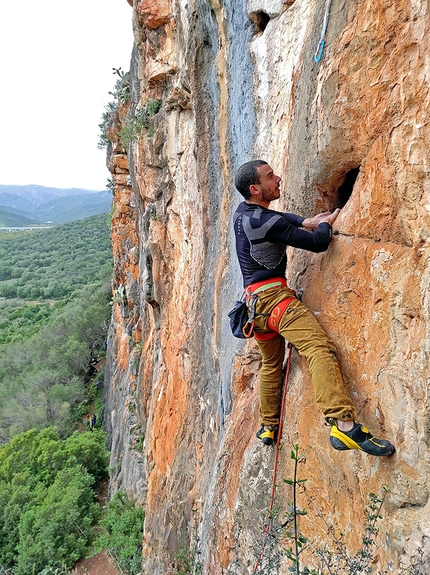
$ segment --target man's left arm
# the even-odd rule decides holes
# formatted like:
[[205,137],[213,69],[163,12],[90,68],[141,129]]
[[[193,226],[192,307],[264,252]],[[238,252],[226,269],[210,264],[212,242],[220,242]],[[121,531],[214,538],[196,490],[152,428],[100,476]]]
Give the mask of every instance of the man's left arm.
[[290,214],[284,214],[284,220],[276,223],[271,230],[271,241],[279,241],[289,246],[297,248],[303,249],[317,253],[326,251],[331,241],[332,235],[331,225],[337,217],[340,210],[336,209],[333,213],[328,211],[309,218],[304,218]]

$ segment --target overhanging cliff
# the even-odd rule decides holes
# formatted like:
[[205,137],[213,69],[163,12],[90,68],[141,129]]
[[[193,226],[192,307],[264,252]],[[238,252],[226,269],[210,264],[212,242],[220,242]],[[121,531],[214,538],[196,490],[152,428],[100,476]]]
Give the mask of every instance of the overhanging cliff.
[[[112,142],[108,160],[115,186],[112,231],[114,258],[114,304],[108,350],[106,420],[111,445],[112,491],[123,487],[146,508],[142,573],[173,575],[177,550],[191,539],[191,524],[198,535],[204,574],[217,575],[237,567],[237,573],[251,573],[254,559],[252,541],[259,537],[269,503],[274,452],[257,441],[259,352],[254,342],[244,343],[231,337],[226,314],[241,291],[241,280],[234,250],[231,216],[240,199],[232,184],[236,168],[247,159],[262,157],[283,177],[283,192],[277,208],[306,216],[341,205],[333,242],[324,255],[289,250],[288,281],[292,288],[304,287],[304,300],[336,343],[347,388],[370,431],[391,439],[398,449],[395,457],[377,459],[358,452],[338,453],[331,449],[322,416],[315,406],[307,368],[295,354],[290,378],[279,477],[291,477],[290,447],[298,443],[307,460],[300,476],[308,478],[307,491],[332,523],[345,531],[346,544],[354,552],[368,494],[389,487],[374,566],[398,571],[401,559],[407,565],[420,548],[430,558],[428,353],[429,349],[430,168],[429,151],[430,2],[422,1],[331,0],[325,48],[321,62],[314,61],[326,3],[315,0],[134,0],[132,8],[135,38],[129,81],[130,100],[113,113],[108,135]],[[291,492],[280,482],[277,496],[282,510],[291,499]],[[325,534],[314,524],[314,537],[323,543]],[[152,102],[160,102],[159,111],[147,112]]]

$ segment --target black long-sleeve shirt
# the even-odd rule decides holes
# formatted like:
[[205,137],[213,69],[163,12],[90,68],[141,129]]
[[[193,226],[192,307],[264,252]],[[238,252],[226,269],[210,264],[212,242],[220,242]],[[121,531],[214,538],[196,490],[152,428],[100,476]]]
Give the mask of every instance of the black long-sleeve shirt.
[[317,253],[327,250],[332,236],[330,223],[320,223],[316,231],[310,232],[300,228],[305,218],[293,214],[277,212],[258,205],[242,202],[238,207],[234,215],[234,227],[236,239],[236,250],[243,278],[243,286],[277,277],[285,277],[287,260],[285,247],[290,246],[303,249]]

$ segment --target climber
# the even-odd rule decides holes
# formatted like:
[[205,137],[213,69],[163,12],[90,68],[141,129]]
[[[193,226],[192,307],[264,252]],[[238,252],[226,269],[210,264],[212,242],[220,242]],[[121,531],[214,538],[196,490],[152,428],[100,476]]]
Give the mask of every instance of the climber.
[[340,210],[322,213],[310,218],[269,210],[269,204],[280,197],[280,177],[275,175],[269,164],[261,159],[244,163],[236,173],[235,186],[245,200],[238,207],[234,215],[234,225],[237,255],[243,278],[246,299],[258,294],[254,334],[262,356],[262,364],[260,376],[260,414],[261,428],[256,435],[266,445],[271,445],[276,441],[280,409],[280,394],[282,383],[282,369],[285,351],[285,340],[291,343],[307,361],[317,404],[331,428],[330,443],[337,450],[359,449],[371,455],[390,456],[396,451],[389,441],[374,438],[364,426],[356,421],[354,405],[344,392],[344,386],[337,359],[335,346],[313,315],[295,296],[286,281],[286,247],[290,246],[318,253],[326,251],[331,241],[332,231],[331,225],[337,217]]
[[90,416],[92,415],[88,414],[86,416],[88,427],[89,425],[89,429],[92,433],[95,422],[95,416]]

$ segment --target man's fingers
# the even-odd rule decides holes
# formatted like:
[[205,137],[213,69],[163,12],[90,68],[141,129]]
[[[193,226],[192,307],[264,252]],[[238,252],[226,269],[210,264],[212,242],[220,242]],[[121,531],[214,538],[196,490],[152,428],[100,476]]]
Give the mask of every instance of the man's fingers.
[[331,224],[335,221],[341,209],[337,208],[336,209],[329,217],[327,221]]
[[337,208],[332,212],[328,211],[318,215],[317,217],[320,223],[322,222],[326,222],[330,224],[332,224],[336,219],[341,209]]

